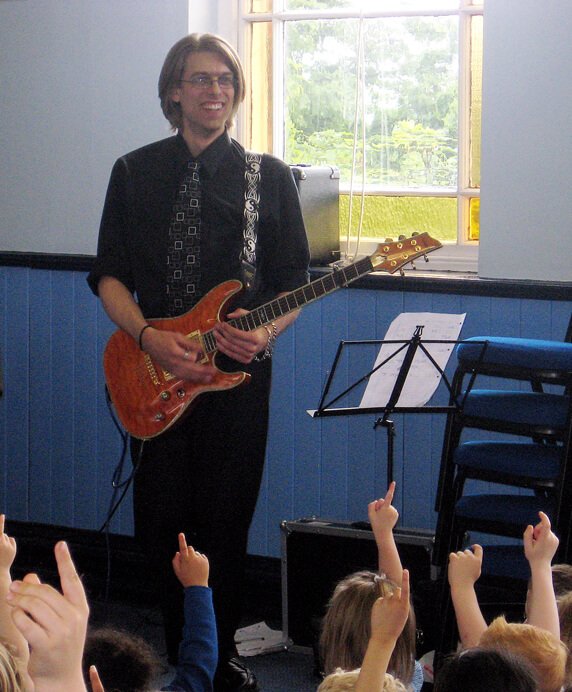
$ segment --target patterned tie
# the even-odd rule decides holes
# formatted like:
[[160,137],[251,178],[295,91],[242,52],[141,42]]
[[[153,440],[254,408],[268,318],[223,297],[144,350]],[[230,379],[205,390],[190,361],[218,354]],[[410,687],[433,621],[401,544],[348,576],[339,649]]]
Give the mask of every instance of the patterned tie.
[[173,214],[169,231],[167,288],[168,300],[168,316],[177,316],[189,310],[200,298],[199,286],[200,280],[200,202],[201,194],[198,162],[189,161],[188,170],[181,183],[173,209]]

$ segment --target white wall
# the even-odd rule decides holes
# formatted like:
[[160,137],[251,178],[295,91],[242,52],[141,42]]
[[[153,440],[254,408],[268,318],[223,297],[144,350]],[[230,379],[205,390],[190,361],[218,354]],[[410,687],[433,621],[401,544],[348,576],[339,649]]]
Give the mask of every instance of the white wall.
[[132,149],[169,135],[168,124],[162,114],[157,94],[158,75],[166,53],[173,43],[187,32],[188,13],[187,0],[3,0],[0,4],[0,58],[1,72],[0,127],[0,251],[94,254],[104,196],[112,164],[118,156]]
[[479,256],[479,276],[489,278],[572,281],[572,268],[570,242],[572,235],[572,209],[570,190],[572,174],[572,6],[568,0],[487,0],[485,4],[481,205],[481,240]]
[[[162,116],[156,92],[158,74],[168,48],[188,30],[218,32],[236,45],[238,32],[238,0],[1,0],[0,5],[0,55],[2,95],[0,101],[0,251],[94,254],[100,215],[110,169],[116,157],[133,148],[168,135],[168,125]],[[567,0],[490,0],[485,6],[482,171],[480,277],[493,278],[572,281],[568,243],[572,228],[568,188],[572,175],[572,68],[572,7]]]
[[243,0],[189,0],[189,32],[206,32],[215,33],[222,36],[234,46],[238,47],[238,4]]

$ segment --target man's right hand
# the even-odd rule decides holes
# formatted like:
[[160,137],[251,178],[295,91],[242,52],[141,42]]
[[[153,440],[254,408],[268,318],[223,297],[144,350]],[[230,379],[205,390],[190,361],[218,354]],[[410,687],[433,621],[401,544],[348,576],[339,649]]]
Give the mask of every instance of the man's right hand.
[[182,334],[177,332],[156,329],[151,326],[143,333],[142,344],[144,351],[148,353],[155,362],[178,379],[204,384],[211,382],[216,373],[216,368],[206,361],[199,343],[186,337]]

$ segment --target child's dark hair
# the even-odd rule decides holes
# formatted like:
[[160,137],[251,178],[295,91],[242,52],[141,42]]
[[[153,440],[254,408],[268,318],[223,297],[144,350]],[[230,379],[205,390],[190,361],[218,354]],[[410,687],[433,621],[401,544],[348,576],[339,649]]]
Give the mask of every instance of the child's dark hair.
[[562,595],[567,592],[572,591],[572,565],[564,563],[557,563],[552,565],[552,576],[555,594],[557,597]]
[[529,664],[521,657],[507,651],[501,651],[479,647],[475,647],[457,653],[445,658],[434,683],[434,692],[492,692],[536,692],[537,688],[536,678]]
[[145,690],[150,690],[154,679],[160,672],[161,664],[158,656],[152,647],[143,639],[137,635],[119,629],[108,627],[103,627],[89,630],[86,639],[83,658],[83,671],[85,680],[89,680],[89,667],[95,664],[102,683],[106,692],[141,692]]

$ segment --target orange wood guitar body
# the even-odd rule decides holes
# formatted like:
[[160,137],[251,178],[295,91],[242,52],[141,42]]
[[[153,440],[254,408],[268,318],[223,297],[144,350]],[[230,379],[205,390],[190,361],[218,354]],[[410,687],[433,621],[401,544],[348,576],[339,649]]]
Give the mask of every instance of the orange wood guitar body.
[[[123,330],[117,330],[109,339],[104,355],[104,371],[109,393],[120,422],[131,435],[140,439],[149,439],[171,427],[191,406],[192,402],[203,392],[226,390],[244,383],[251,377],[248,373],[240,371],[229,373],[218,369],[213,381],[207,384],[198,384],[178,379],[155,364],[148,354],[140,350],[136,341]],[[200,341],[207,360],[215,365],[216,350],[211,350],[204,341],[204,335],[209,333],[217,322],[224,317],[226,305],[234,295],[242,290],[241,282],[233,280],[218,285],[202,298],[192,310],[178,317],[153,320],[148,321],[154,328],[179,332]]]

